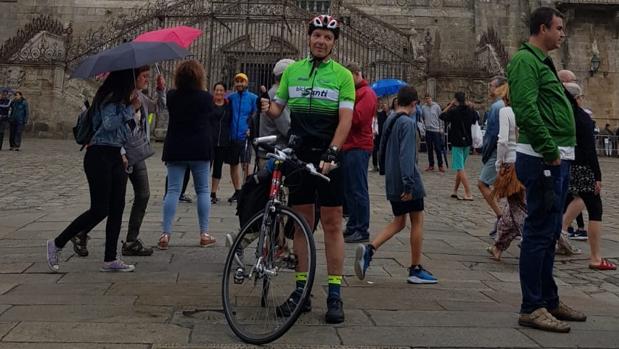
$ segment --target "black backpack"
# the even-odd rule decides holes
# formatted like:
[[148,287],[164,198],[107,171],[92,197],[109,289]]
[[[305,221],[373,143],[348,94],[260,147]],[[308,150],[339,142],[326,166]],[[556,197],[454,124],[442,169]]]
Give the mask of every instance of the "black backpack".
[[252,175],[248,176],[241,189],[237,202],[237,214],[239,218],[240,227],[243,228],[253,216],[264,209],[269,199],[269,191],[271,184],[269,171],[262,170]]
[[387,144],[393,128],[399,117],[403,115],[408,115],[401,112],[396,115],[391,123],[387,127],[381,137],[381,144],[384,144],[384,147],[379,147],[379,175],[385,175],[385,156]]
[[92,121],[92,111],[93,107],[91,106],[78,113],[76,124],[73,128],[73,132],[74,138],[77,144],[82,145],[81,150],[87,145],[89,144],[95,132]]

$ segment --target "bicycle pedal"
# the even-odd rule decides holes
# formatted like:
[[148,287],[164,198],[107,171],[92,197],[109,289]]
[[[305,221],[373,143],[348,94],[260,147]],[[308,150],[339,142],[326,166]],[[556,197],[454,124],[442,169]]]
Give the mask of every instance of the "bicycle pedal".
[[243,268],[239,268],[235,271],[234,276],[234,283],[237,284],[241,284],[244,282],[245,278],[245,273]]

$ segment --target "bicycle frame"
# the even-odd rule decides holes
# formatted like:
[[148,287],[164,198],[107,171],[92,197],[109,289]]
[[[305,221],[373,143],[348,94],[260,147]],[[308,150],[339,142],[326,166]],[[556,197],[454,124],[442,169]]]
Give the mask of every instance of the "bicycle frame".
[[[271,185],[269,193],[269,200],[266,205],[262,222],[258,238],[258,244],[256,247],[256,264],[253,269],[266,273],[277,273],[277,271],[269,270],[265,267],[265,257],[272,255],[274,246],[273,242],[275,241],[274,237],[270,235],[270,245],[266,255],[262,248],[267,233],[271,235],[274,233],[273,216],[277,212],[277,208],[281,203],[279,200],[282,184],[282,167],[283,161],[277,160],[271,176]],[[250,278],[252,273],[250,272]]]

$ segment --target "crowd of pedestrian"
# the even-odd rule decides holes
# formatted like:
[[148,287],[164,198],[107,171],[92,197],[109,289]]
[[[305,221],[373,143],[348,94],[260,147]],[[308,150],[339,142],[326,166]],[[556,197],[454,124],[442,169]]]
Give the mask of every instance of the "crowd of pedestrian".
[[[401,87],[388,110],[386,99],[378,98],[363,76],[363,68],[357,64],[341,65],[330,56],[339,36],[339,24],[332,16],[322,15],[311,20],[308,31],[310,57],[297,61],[282,59],[273,66],[274,85],[255,94],[248,90],[250,76],[240,72],[233,77],[233,92],[227,95],[227,85],[217,81],[207,93],[204,68],[195,60],[184,61],[175,69],[173,88],[167,91],[163,77],[157,76],[156,95],[152,101],[143,91],[149,86],[149,67],[111,72],[97,92],[90,107],[94,134],[86,149],[84,167],[90,190],[91,206],[54,239],[47,242],[47,259],[51,271],[60,271],[60,251],[71,240],[78,255],[87,256],[88,232],[106,217],[105,257],[101,272],[133,271],[135,267],[122,261],[117,254],[127,180],[131,181],[135,194],[126,236],[121,253],[126,256],[150,256],[154,251],[138,238],[150,195],[146,159],[152,155],[148,116],[155,108],[168,108],[169,122],[162,155],[167,171],[161,234],[157,246],[162,251],[170,248],[175,212],[191,174],[196,195],[200,246],[207,247],[217,243],[209,231],[210,206],[219,203],[218,192],[224,162],[229,165],[234,191],[228,201],[237,201],[252,160],[252,137],[275,136],[277,145],[285,146],[293,138],[298,159],[312,163],[331,179],[325,183],[302,171],[288,177],[288,204],[313,227],[318,214],[322,225],[327,262],[328,288],[326,322],[337,323],[345,321],[341,288],[344,263],[344,243],[357,243],[353,269],[362,280],[381,246],[409,224],[411,261],[406,281],[412,284],[438,283],[438,278],[422,266],[425,190],[419,164],[420,137],[424,136],[429,161],[425,171],[444,173],[449,165],[445,155],[450,148],[455,180],[451,197],[465,202],[474,200],[465,167],[470,154],[475,151],[475,126],[480,116],[461,90],[443,109],[426,93],[422,104],[414,87]],[[590,269],[613,270],[617,267],[599,253],[602,215],[601,178],[590,112],[583,107],[583,90],[565,70],[559,75],[547,53],[559,47],[565,36],[562,15],[554,9],[538,8],[531,16],[530,38],[512,58],[505,77],[494,77],[489,83],[490,108],[486,116],[478,187],[496,219],[487,251],[497,262],[513,241],[522,237],[519,264],[523,299],[519,319],[520,325],[558,332],[569,332],[567,321],[585,321],[586,316],[561,302],[553,275],[554,254],[564,250],[577,254],[566,238],[573,219],[586,208],[589,217],[587,237],[591,247]],[[371,156],[373,168],[385,176],[385,195],[392,208],[393,220],[374,236],[370,233],[370,200],[367,182]],[[18,91],[10,102],[4,92],[0,101],[0,132],[6,119],[23,127],[28,117],[28,104]],[[286,303],[298,304],[307,275],[307,266],[298,265],[295,273],[296,287],[277,314],[284,313]],[[266,166],[266,153],[257,150],[253,161],[259,170]],[[20,135],[11,126],[11,148],[19,151]],[[303,306],[303,312],[312,310],[309,299]],[[295,249],[301,260],[308,251]]]
[[9,90],[5,89],[0,92],[0,149],[1,151],[4,141],[4,136],[7,129],[9,130],[9,151],[20,151],[22,140],[22,135],[30,117],[30,111],[28,102],[24,97],[21,91],[15,91],[12,97]]

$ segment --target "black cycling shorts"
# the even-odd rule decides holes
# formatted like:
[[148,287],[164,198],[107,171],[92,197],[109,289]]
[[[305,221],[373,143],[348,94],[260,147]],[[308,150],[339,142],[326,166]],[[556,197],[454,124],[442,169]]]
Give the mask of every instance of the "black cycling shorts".
[[[342,174],[342,169],[339,167],[329,172],[328,177],[332,180],[328,182],[319,177],[310,174],[306,171],[302,170],[298,170],[286,177],[286,184],[289,189],[289,205],[302,205],[318,203],[321,207],[335,207],[342,206],[344,193],[343,189]],[[308,163],[313,163],[318,170],[321,155],[324,151],[302,151],[297,153],[297,157],[301,160]]]
[[229,147],[227,147],[228,151],[225,157],[225,163],[231,165],[237,165],[240,163],[247,163],[251,162],[251,146],[249,141],[232,141]]

